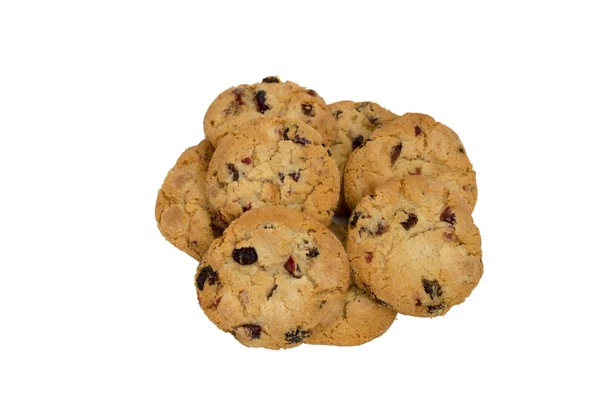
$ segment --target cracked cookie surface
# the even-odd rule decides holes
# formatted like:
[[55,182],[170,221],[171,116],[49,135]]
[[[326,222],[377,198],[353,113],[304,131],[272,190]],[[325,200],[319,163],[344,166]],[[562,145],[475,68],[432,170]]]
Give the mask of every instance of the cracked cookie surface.
[[402,314],[424,317],[431,317],[445,314],[451,307],[464,301],[479,282],[483,272],[480,234],[466,206],[441,182],[419,176],[411,176],[401,179],[394,179],[377,188],[374,195],[364,197],[357,206],[350,219],[347,246],[350,263],[356,283],[380,302],[389,306]]
[[345,298],[343,310],[335,321],[324,328],[316,331],[305,342],[309,344],[344,346],[352,346],[364,344],[380,336],[387,331],[394,321],[397,314],[396,311],[377,303],[376,301],[361,289],[353,285],[348,291]]
[[220,140],[246,121],[267,116],[291,118],[304,122],[316,129],[322,136],[325,143],[329,144],[337,137],[338,129],[336,121],[327,109],[325,101],[313,90],[304,88],[291,81],[281,82],[278,77],[265,77],[262,82],[250,85],[244,84],[230,88],[221,93],[210,105],[204,119],[204,130],[208,139],[216,146]]
[[182,153],[175,165],[168,173],[158,193],[155,208],[155,217],[160,231],[165,238],[176,247],[200,261],[212,240],[220,235],[226,225],[211,208],[207,197],[206,182],[206,173],[214,148],[208,140],[204,140],[199,144],[189,148]]
[[251,210],[232,223],[225,231],[222,237],[212,243],[205,257],[198,267],[195,279],[198,298],[200,305],[210,320],[223,330],[232,333],[237,340],[248,347],[263,347],[273,349],[295,347],[310,337],[315,329],[321,329],[334,321],[342,310],[350,279],[350,270],[344,248],[329,230],[305,214],[280,206]]
[[329,225],[339,198],[340,182],[338,170],[328,148],[322,142],[322,138],[318,132],[303,122],[295,120],[268,117],[249,121],[221,140],[209,165],[207,181],[210,202],[224,221],[230,222],[248,210],[279,204],[307,213],[325,225]]
[[411,175],[421,175],[434,178],[444,182],[455,195],[461,198],[471,212],[475,206],[477,194],[475,173],[464,148],[457,134],[446,126],[423,114],[408,113],[383,125],[374,131],[371,138],[367,140],[350,154],[344,171],[343,184],[345,200],[352,210],[364,196],[373,193],[377,186],[392,178],[400,178]]

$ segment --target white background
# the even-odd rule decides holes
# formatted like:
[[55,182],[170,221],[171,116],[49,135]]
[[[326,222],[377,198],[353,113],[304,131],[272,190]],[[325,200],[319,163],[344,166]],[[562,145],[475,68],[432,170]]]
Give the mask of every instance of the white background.
[[[289,2],[72,1],[36,2],[14,0],[0,2],[0,235],[0,399],[193,399],[426,398],[430,399],[551,398],[598,399],[598,319],[600,211],[597,195],[600,94],[599,15],[590,2],[513,2],[431,3],[295,1]],[[459,133],[477,172],[480,198],[473,217],[482,231],[485,274],[469,300],[438,319],[399,318],[384,337],[355,348],[303,346],[285,352],[246,348],[212,325],[198,308],[193,282],[196,262],[168,244],[157,230],[153,214],[157,189],[181,152],[202,139],[202,121],[206,108],[222,89],[275,74],[317,90],[328,102],[373,100],[397,113],[416,111],[430,114]]]

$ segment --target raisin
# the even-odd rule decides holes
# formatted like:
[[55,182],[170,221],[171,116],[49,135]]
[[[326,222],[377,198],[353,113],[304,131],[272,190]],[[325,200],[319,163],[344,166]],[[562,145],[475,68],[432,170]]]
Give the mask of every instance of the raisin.
[[353,150],[362,145],[364,141],[364,137],[361,135],[359,135],[354,138],[352,142],[352,146]]
[[408,217],[406,221],[402,222],[401,224],[404,228],[404,229],[408,231],[411,228],[418,222],[418,218],[415,214],[411,213],[408,213]]
[[460,146],[458,150],[459,152],[464,154],[465,152],[465,151],[464,147]]
[[336,110],[336,111],[332,113],[332,114],[336,120],[338,119],[341,114],[343,114],[343,111],[339,110]]
[[373,125],[377,126],[379,123],[379,119],[376,117],[372,116],[368,116],[367,118],[369,122]]
[[205,266],[200,272],[196,280],[197,287],[201,291],[203,290],[206,282],[211,286],[215,285],[219,280],[219,276],[218,272],[213,270],[211,266]]
[[268,294],[267,295],[267,299],[270,299],[276,290],[278,286],[276,283],[270,290]]
[[257,261],[258,257],[256,250],[252,247],[244,247],[233,250],[232,255],[233,259],[239,264],[243,265],[247,265],[252,264]]
[[358,220],[359,218],[362,214],[360,211],[358,211],[353,214],[352,219],[349,224],[350,228],[355,228]]
[[317,92],[315,90],[311,89],[307,89],[306,92],[308,94],[311,96],[315,97],[317,96]]
[[242,162],[247,165],[253,164],[252,163],[252,158],[248,157],[247,157],[243,159],[242,158]]
[[227,163],[227,168],[229,172],[229,173],[232,177],[233,181],[238,181],[239,177],[239,173],[235,166],[233,164],[229,163]]
[[264,90],[260,90],[255,92],[255,100],[257,108],[258,111],[263,114],[272,107],[267,104],[266,99],[266,93]]
[[285,174],[281,172],[279,174],[278,172],[279,179],[280,177],[281,182],[284,182],[285,176]]
[[437,313],[437,311],[443,310],[445,306],[443,305],[445,304],[441,304],[437,305],[426,306],[428,312],[431,314]]
[[190,245],[193,246],[197,246],[197,240],[196,242],[195,240],[191,242]]
[[243,97],[244,92],[243,89],[237,88],[233,90],[232,93],[235,97],[234,102],[237,108],[240,106],[245,104]]
[[422,278],[422,284],[425,292],[429,295],[432,300],[436,299],[442,296],[443,292],[442,287],[437,280],[428,280],[424,278]]
[[389,229],[389,227],[386,222],[382,220],[383,221],[380,221],[377,227],[377,231],[375,233],[376,235],[380,235],[388,231]]
[[373,258],[373,252],[366,252],[367,256],[366,254],[365,259],[367,263],[371,263]]
[[423,305],[422,304],[421,300],[417,298],[415,301],[415,306],[419,307]]
[[419,167],[417,167],[413,172],[409,172],[409,175],[421,175],[422,169]]
[[310,331],[305,331],[298,328],[294,331],[295,330],[290,330],[289,332],[285,333],[285,338],[286,342],[290,344],[294,344],[303,342],[304,339],[309,337],[311,333]]
[[331,158],[332,154],[332,153],[330,149],[327,149],[327,153],[329,157],[330,156]]
[[400,143],[392,148],[391,157],[391,161],[392,167],[400,155],[402,148],[402,143]]
[[317,248],[315,247],[314,247],[310,249],[309,250],[306,254],[307,258],[314,258],[318,256],[320,254]]
[[415,126],[414,130],[415,134],[415,136],[419,136],[422,132],[422,130],[419,126]]
[[300,172],[293,172],[295,173],[291,173],[287,175],[289,176],[296,182],[297,182],[300,176]]
[[301,107],[304,114],[308,116],[314,117],[315,115],[314,111],[313,110],[313,106],[309,104],[301,104]]
[[304,145],[313,143],[310,140],[300,136],[296,134],[291,141],[297,144]]
[[246,206],[242,206],[242,211],[244,212],[248,211],[252,209],[252,203],[248,203],[248,205]]
[[451,207],[446,207],[442,213],[440,217],[440,220],[449,223],[453,225],[456,223],[456,217],[454,213],[452,211]]
[[262,83],[279,83],[281,82],[279,78],[276,76],[267,76],[269,77],[265,77],[262,81]]
[[245,325],[241,325],[240,327],[245,329],[246,332],[251,339],[256,339],[260,338],[262,330],[261,326],[257,325],[247,324]]
[[284,265],[284,267],[290,274],[296,278],[300,278],[302,275],[300,270],[292,256],[290,256]]

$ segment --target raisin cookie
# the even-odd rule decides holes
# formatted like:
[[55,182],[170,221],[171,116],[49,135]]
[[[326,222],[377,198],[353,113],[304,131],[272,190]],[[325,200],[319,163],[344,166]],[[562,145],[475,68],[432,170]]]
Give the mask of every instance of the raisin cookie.
[[161,188],[158,193],[155,209],[155,216],[160,232],[170,243],[200,261],[212,240],[219,236],[226,225],[211,208],[207,196],[205,179],[209,162],[215,149],[208,140],[203,140],[199,145],[191,147],[182,153],[175,165],[168,173]]
[[325,101],[313,90],[304,88],[291,81],[281,82],[278,77],[267,77],[260,83],[249,85],[245,84],[230,88],[221,93],[210,105],[204,119],[204,128],[207,138],[216,146],[220,140],[246,121],[266,116],[293,118],[304,122],[316,129],[322,136],[326,144],[330,143],[337,137],[338,127],[332,115],[327,109]]
[[350,220],[347,247],[351,266],[356,283],[367,291],[376,299],[402,314],[424,317],[431,317],[445,314],[451,307],[464,301],[479,282],[483,272],[480,234],[467,208],[442,182],[419,176],[409,176],[391,180],[377,188],[374,195],[365,196],[357,206]]
[[374,130],[378,128],[383,124],[398,117],[397,115],[373,102],[363,102],[341,101],[327,105],[328,109],[336,120],[339,128],[338,136],[330,145],[333,156],[339,168],[341,177],[349,155],[353,150],[363,144],[365,140],[369,139]]
[[205,257],[198,267],[195,278],[197,294],[200,305],[210,320],[223,330],[232,333],[237,340],[249,347],[262,347],[273,349],[294,347],[305,341],[315,329],[321,329],[332,323],[342,308],[350,280],[349,266],[344,248],[329,230],[304,214],[279,206],[250,210],[231,224],[224,232],[223,236],[212,243]]
[[220,141],[209,166],[207,180],[209,199],[224,221],[230,222],[247,210],[279,204],[308,213],[326,226],[329,225],[339,198],[340,186],[339,174],[334,161],[318,132],[301,121],[279,118],[268,117],[249,121]]
[[364,344],[380,336],[387,331],[394,321],[397,314],[395,311],[379,303],[361,289],[353,285],[348,291],[346,295],[344,307],[342,311],[333,323],[320,330],[316,330],[311,337],[307,338],[305,342],[309,344],[345,346],[352,346]]
[[400,178],[411,175],[421,175],[435,178],[446,183],[451,191],[463,201],[471,212],[475,206],[477,194],[475,173],[457,134],[449,128],[424,114],[408,113],[385,124],[374,131],[372,136],[350,154],[344,173],[344,193],[346,202],[353,209],[365,195],[373,193],[377,186],[394,177]]

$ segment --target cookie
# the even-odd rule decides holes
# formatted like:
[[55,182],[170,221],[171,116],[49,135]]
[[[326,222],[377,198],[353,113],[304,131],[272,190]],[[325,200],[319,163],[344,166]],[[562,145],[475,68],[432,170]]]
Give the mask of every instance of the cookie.
[[267,77],[260,83],[248,85],[245,84],[230,88],[221,93],[210,105],[204,119],[204,130],[208,139],[216,146],[221,139],[233,131],[244,122],[265,116],[290,118],[299,120],[306,123],[316,129],[322,136],[326,144],[330,143],[337,137],[338,128],[334,118],[327,109],[325,101],[313,90],[304,88],[291,81],[281,82],[278,77]]
[[402,178],[411,175],[421,175],[438,179],[445,182],[453,194],[461,198],[471,212],[475,206],[477,194],[475,173],[458,135],[446,126],[423,114],[408,113],[383,125],[374,131],[372,136],[350,154],[344,173],[344,194],[346,202],[353,209],[364,196],[373,193],[377,186],[394,177]]
[[210,320],[223,330],[232,333],[237,340],[249,347],[263,347],[271,349],[295,347],[311,336],[313,331],[333,322],[342,308],[350,280],[350,273],[346,254],[342,245],[329,230],[305,214],[280,206],[274,206],[248,211],[225,230],[223,236],[212,243],[205,257],[198,267],[195,278],[197,294],[200,305]]
[[230,222],[248,210],[279,204],[307,213],[325,225],[329,225],[339,198],[340,182],[338,170],[319,133],[308,125],[300,121],[280,118],[266,117],[249,121],[221,140],[209,165],[207,180],[209,199],[224,221]]
[[337,122],[339,128],[338,135],[330,145],[331,151],[340,171],[340,176],[343,176],[343,172],[349,155],[353,150],[363,144],[365,140],[370,138],[374,130],[380,127],[385,123],[391,121],[399,116],[373,102],[363,102],[341,101],[327,105],[327,107]]
[[208,140],[203,140],[199,145],[191,147],[182,153],[175,165],[168,173],[158,194],[155,207],[155,216],[159,230],[166,239],[176,247],[200,261],[212,240],[219,236],[226,225],[211,208],[208,200],[205,180],[209,162],[215,149]]
[[346,295],[343,311],[338,316],[334,322],[323,329],[315,331],[305,342],[309,344],[344,346],[352,346],[364,344],[380,336],[387,331],[394,321],[397,314],[394,310],[380,304],[370,296],[362,290],[355,286],[351,286]]
[[347,247],[351,266],[356,283],[383,304],[387,305],[402,314],[423,317],[432,317],[445,314],[451,307],[464,301],[479,282],[483,272],[480,234],[467,207],[441,182],[419,176],[408,176],[391,180],[376,189],[374,195],[364,197],[356,207],[350,220]]

